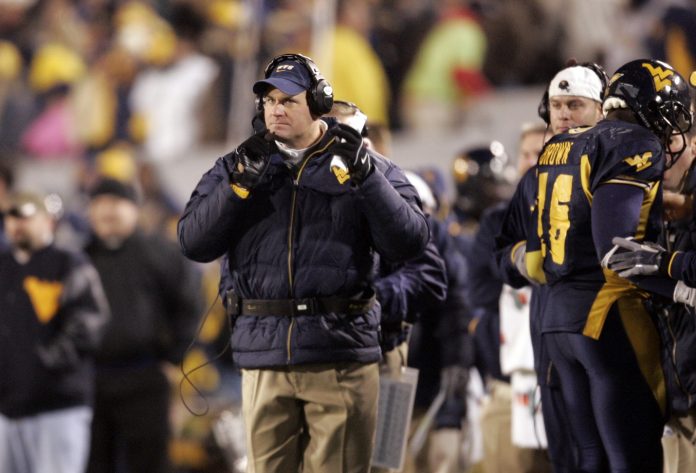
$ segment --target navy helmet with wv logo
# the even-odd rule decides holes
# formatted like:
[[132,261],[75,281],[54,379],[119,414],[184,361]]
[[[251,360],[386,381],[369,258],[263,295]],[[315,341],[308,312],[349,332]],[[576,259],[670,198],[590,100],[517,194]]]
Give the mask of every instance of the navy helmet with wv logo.
[[612,108],[628,108],[633,111],[639,123],[654,132],[662,141],[666,151],[672,159],[666,163],[667,168],[674,164],[686,147],[686,139],[682,149],[678,151],[670,151],[669,146],[672,135],[679,134],[683,135],[689,131],[692,125],[691,100],[690,88],[685,79],[671,66],[665,62],[648,59],[642,59],[629,62],[619,68],[610,79],[605,95],[604,106],[605,111]]

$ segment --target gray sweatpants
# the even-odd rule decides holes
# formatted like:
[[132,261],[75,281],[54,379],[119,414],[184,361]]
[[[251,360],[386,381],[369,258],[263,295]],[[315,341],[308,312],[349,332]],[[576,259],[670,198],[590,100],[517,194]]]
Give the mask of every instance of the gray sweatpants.
[[84,473],[89,453],[90,437],[90,428],[92,417],[92,408],[84,406],[46,412],[27,417],[12,419],[0,415],[0,472],[7,473]]

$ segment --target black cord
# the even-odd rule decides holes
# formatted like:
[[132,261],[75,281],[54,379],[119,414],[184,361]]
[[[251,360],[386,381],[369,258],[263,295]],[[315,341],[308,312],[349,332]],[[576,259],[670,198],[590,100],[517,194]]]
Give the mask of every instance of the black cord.
[[[215,299],[208,308],[203,316],[201,321],[192,340],[186,349],[180,364],[180,370],[182,374],[182,378],[179,384],[179,393],[181,401],[190,414],[201,417],[206,415],[210,409],[209,403],[205,395],[195,384],[190,378],[190,375],[220,359],[227,351],[231,345],[230,336],[232,329],[231,317],[226,313],[229,331],[226,344],[221,351],[212,358],[197,366],[187,371],[184,368],[184,362],[187,356],[194,347],[198,339],[207,319],[215,305],[220,298],[218,293]],[[183,393],[183,387],[184,382],[188,383],[203,402],[205,406],[203,412],[196,412],[189,406]]]

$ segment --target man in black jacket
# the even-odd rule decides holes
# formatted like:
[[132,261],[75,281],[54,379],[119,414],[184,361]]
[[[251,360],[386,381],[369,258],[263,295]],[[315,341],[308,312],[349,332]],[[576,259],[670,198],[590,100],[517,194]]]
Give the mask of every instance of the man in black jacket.
[[112,317],[97,355],[96,399],[89,472],[118,472],[124,467],[132,473],[161,473],[169,471],[168,460],[170,385],[165,373],[166,366],[179,363],[189,342],[193,339],[197,318],[201,312],[201,289],[196,271],[173,244],[158,236],[145,236],[137,227],[139,208],[133,186],[105,178],[90,191],[89,218],[94,237],[86,249],[102,279],[112,313]]
[[0,252],[0,382],[0,470],[4,473],[38,473],[42,472],[83,473],[86,464],[89,448],[94,378],[93,355],[108,317],[108,309],[97,273],[84,255],[63,250],[53,246],[55,222],[53,214],[49,213],[42,195],[22,192],[11,197],[3,213],[9,248]]
[[396,262],[419,256],[428,241],[428,226],[418,206],[416,192],[396,165],[365,148],[360,133],[347,126],[320,118],[330,110],[333,99],[331,88],[308,57],[283,54],[267,67],[264,79],[253,85],[267,130],[254,135],[229,154],[217,160],[197,185],[177,227],[183,253],[197,261],[210,261],[227,254],[232,289],[228,293],[228,306],[236,318],[232,336],[233,357],[243,372],[243,405],[251,470],[257,473],[309,471],[364,472],[369,469],[375,425],[378,379],[380,309],[371,286],[375,251],[382,257]]

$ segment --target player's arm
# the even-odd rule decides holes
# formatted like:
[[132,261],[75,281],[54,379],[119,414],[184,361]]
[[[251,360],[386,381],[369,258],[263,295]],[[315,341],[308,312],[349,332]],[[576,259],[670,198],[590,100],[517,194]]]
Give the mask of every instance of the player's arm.
[[524,258],[526,247],[528,221],[529,221],[534,200],[534,192],[536,188],[536,168],[532,167],[523,177],[518,184],[514,194],[505,211],[505,215],[502,221],[502,227],[495,237],[494,255],[496,268],[496,272],[505,283],[516,288],[524,287],[529,284],[524,263]]
[[[592,207],[592,229],[594,244],[603,267],[608,271],[614,272],[614,268],[609,262],[616,253],[616,249],[613,239],[617,236],[636,238],[640,238],[644,235],[647,217],[645,209],[649,209],[653,204],[652,200],[659,190],[659,183],[653,182],[642,185],[631,184],[608,183],[599,186],[594,193]],[[658,294],[671,299],[674,293],[675,283],[660,277],[648,277],[632,274],[628,279],[642,289]]]

